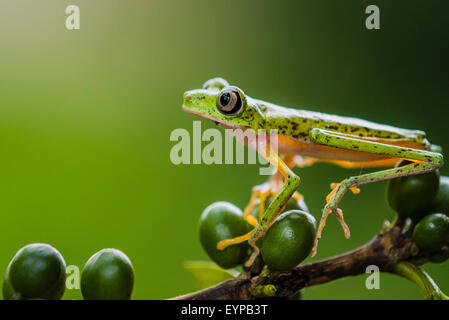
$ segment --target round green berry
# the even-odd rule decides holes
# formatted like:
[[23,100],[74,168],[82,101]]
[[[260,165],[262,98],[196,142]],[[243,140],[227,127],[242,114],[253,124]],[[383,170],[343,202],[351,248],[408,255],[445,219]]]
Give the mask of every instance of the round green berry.
[[134,271],[130,260],[122,251],[115,249],[103,249],[96,253],[88,260],[83,269],[81,280],[81,289],[84,299],[89,300],[130,300],[134,283]]
[[203,212],[200,218],[199,225],[199,236],[202,247],[210,258],[221,267],[226,269],[234,267],[243,263],[247,255],[249,248],[247,241],[236,245],[232,245],[222,250],[217,249],[217,243],[222,240],[234,238],[245,234],[250,231],[250,225],[243,219],[241,209],[228,202],[217,202],[208,206]]
[[306,212],[298,210],[291,210],[280,215],[276,221],[267,232],[262,241],[261,248],[261,254],[264,261],[270,270],[276,271],[289,269],[297,265],[305,259],[309,254],[312,248],[316,231],[316,222],[313,216]]
[[419,249],[425,252],[431,252],[439,250],[445,245],[449,243],[449,217],[443,214],[439,213],[434,213],[426,216],[419,221],[416,225],[413,232],[413,238],[415,243]]
[[13,289],[9,279],[9,269],[10,265],[9,264],[6,270],[3,282],[2,290],[3,294],[3,299],[6,300],[15,300],[16,296],[15,295],[14,289]]
[[25,246],[18,251],[11,261],[6,272],[3,287],[3,293],[5,298],[14,299],[60,299],[64,293],[66,276],[66,264],[61,254],[54,248],[47,244],[36,243]]
[[387,188],[387,196],[388,202],[392,209],[396,211],[400,218],[410,218],[414,220],[417,220],[429,213],[434,205],[434,200],[437,194],[439,187],[439,171],[433,171],[433,172],[417,175],[396,178],[388,181]]

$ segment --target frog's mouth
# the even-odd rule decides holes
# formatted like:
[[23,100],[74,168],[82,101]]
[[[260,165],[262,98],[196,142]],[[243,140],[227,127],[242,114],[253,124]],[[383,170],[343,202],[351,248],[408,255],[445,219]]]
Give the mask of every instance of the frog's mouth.
[[185,111],[196,116],[210,120],[213,122],[217,125],[225,129],[238,129],[245,130],[249,128],[250,127],[242,125],[234,124],[230,123],[223,120],[215,117],[211,115],[202,113],[198,111],[196,111],[183,105],[182,107],[184,111]]

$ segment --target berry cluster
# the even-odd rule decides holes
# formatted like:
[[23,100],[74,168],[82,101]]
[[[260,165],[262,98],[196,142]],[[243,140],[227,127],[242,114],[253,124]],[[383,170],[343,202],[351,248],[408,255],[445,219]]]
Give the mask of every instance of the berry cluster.
[[[3,283],[3,296],[5,300],[40,299],[53,300],[62,299],[66,286],[66,264],[62,255],[53,247],[47,244],[34,243],[21,248],[12,259],[7,268]],[[85,300],[104,299],[111,300],[130,299],[134,282],[134,273],[132,265],[128,257],[118,249],[103,249],[93,255],[87,262],[82,270],[81,283],[81,292]]]

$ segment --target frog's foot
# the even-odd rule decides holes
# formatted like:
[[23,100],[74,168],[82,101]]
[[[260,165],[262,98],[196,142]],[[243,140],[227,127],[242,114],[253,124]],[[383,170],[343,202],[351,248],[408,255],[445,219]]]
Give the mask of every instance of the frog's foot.
[[218,242],[217,245],[217,249],[219,250],[223,250],[229,246],[241,243],[250,239],[254,229],[252,230],[246,234],[230,239],[226,239]]
[[[243,219],[245,220],[254,227],[257,227],[258,223],[257,219],[250,214],[257,203],[257,200],[261,193],[261,190],[256,187],[252,190],[252,194],[249,203],[245,209],[243,213]],[[235,238],[227,239],[217,242],[217,249],[223,250],[229,246],[241,243],[245,241],[249,240],[254,230],[254,229],[244,235]]]
[[253,251],[249,259],[245,262],[244,266],[247,268],[251,267],[253,264],[255,260],[259,254],[260,253],[260,249],[258,248],[256,244],[256,240],[253,240],[249,241],[250,246],[252,247]]
[[[265,211],[264,203],[269,196],[276,195],[273,191],[274,185],[271,180],[266,183],[253,187],[252,194],[250,200],[243,213],[243,219],[245,220],[255,228],[258,224],[258,220],[251,213],[256,206],[257,205],[259,209],[259,216],[262,217]],[[217,249],[223,250],[229,246],[241,243],[250,239],[254,229],[248,233],[244,235],[235,238],[222,240],[217,243]]]
[[338,208],[338,204],[344,194],[348,189],[355,194],[360,193],[360,188],[359,190],[356,186],[352,186],[348,188],[345,185],[345,180],[340,183],[332,183],[331,188],[332,190],[326,198],[326,204],[323,210],[322,215],[315,238],[314,245],[311,252],[312,257],[316,255],[318,242],[321,237],[321,235],[326,223],[326,221],[330,213],[334,213],[342,228],[344,232],[346,238],[350,238],[350,230],[346,223],[345,223],[342,210]]

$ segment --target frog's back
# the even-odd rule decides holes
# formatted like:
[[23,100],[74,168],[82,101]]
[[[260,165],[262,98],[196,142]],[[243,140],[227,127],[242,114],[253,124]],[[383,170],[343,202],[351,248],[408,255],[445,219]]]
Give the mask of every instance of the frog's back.
[[428,145],[425,132],[418,130],[414,130],[404,129],[351,117],[346,117],[305,110],[282,107],[268,103],[259,101],[258,105],[265,117],[265,130],[277,129],[279,134],[292,137],[304,141],[310,141],[309,134],[313,128],[318,128],[359,137],[386,140],[394,140],[411,141],[424,146]]

